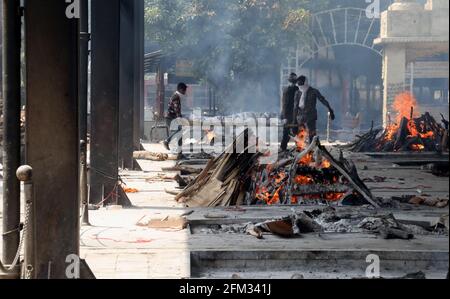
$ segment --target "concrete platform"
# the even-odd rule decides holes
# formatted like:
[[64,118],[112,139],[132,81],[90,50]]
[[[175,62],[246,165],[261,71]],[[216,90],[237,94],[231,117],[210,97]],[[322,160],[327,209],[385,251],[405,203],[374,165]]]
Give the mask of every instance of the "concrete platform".
[[[445,278],[448,271],[448,236],[419,236],[412,241],[384,240],[372,234],[309,234],[291,240],[269,235],[263,241],[247,235],[233,234],[192,234],[190,230],[157,230],[135,226],[144,217],[162,218],[192,212],[188,217],[191,226],[256,222],[292,214],[293,210],[298,211],[315,208],[311,206],[242,207],[244,209],[187,209],[173,200],[173,196],[166,193],[165,189],[176,190],[176,182],[158,181],[158,174],[162,173],[162,168],[173,166],[175,161],[155,162],[139,161],[143,172],[123,172],[123,177],[127,185],[141,192],[128,195],[136,208],[116,211],[99,210],[91,213],[92,227],[82,227],[82,253],[98,278],[184,278],[188,277],[229,278],[234,274],[247,278],[288,278],[300,272],[305,278],[347,278],[364,277],[367,265],[366,258],[368,254],[378,253],[382,261],[381,267],[385,277],[397,277],[422,270],[431,278]],[[414,167],[396,167],[389,161],[374,159],[364,155],[355,155],[355,159],[362,178],[387,177],[384,183],[370,183],[376,196],[385,197],[411,194],[448,197],[448,178],[437,178]],[[388,209],[376,212],[370,209],[363,211],[368,214],[381,214],[392,213],[401,221],[426,224],[433,223],[449,210],[406,205],[401,209]],[[160,145],[145,145],[149,151],[163,151]],[[220,214],[222,219],[211,219],[204,216],[211,213]],[[342,207],[339,211],[356,213],[357,208]]]
[[[144,218],[164,218],[168,216],[179,216],[192,211],[188,218],[192,226],[257,222],[289,215],[296,211],[315,208],[310,206],[243,207],[243,209],[188,209],[174,201],[174,197],[164,190],[178,190],[175,182],[161,180],[162,168],[174,166],[174,161],[155,162],[139,161],[143,171],[122,171],[122,177],[129,187],[139,189],[138,193],[128,195],[134,206],[130,209],[104,209],[89,212],[92,226],[81,227],[81,258],[86,259],[97,278],[134,278],[138,279],[161,278],[187,278],[191,277],[230,278],[234,273],[244,278],[289,278],[294,274],[301,274],[306,278],[359,278],[364,276],[367,255],[375,253],[380,256],[382,274],[386,277],[398,277],[419,270],[425,272],[429,278],[445,278],[448,268],[449,236],[428,235],[418,236],[411,241],[381,239],[377,235],[365,233],[342,233],[308,234],[289,240],[268,234],[263,241],[245,234],[192,234],[190,229],[179,230],[169,229],[153,229],[135,225]],[[413,195],[448,198],[449,190],[449,178],[438,178],[415,167],[399,167],[386,160],[375,159],[359,154],[349,154],[357,166],[362,178],[386,177],[384,183],[368,183],[376,196],[387,198],[394,196]],[[401,221],[415,223],[430,224],[449,212],[448,208],[440,209],[407,205],[397,209],[388,209],[380,211],[347,207],[338,208],[340,212],[366,213],[370,215],[392,213]],[[144,145],[148,150],[163,152],[162,145]],[[223,215],[222,219],[211,219],[204,216],[213,213]]]

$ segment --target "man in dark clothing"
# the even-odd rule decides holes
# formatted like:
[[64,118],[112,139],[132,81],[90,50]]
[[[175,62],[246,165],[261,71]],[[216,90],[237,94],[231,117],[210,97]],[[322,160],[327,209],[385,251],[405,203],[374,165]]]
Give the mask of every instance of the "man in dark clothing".
[[290,135],[291,128],[289,127],[296,123],[296,121],[292,112],[294,109],[294,104],[295,96],[299,90],[299,89],[296,85],[298,78],[295,73],[291,73],[288,79],[290,85],[283,90],[283,94],[281,102],[281,119],[284,125],[283,136],[281,144],[281,150],[286,151],[290,139]]
[[[168,111],[166,115],[166,119],[168,127],[170,128],[173,121],[179,118],[182,118],[181,105],[181,101],[182,97],[186,95],[188,86],[184,83],[178,83],[177,90],[171,98],[169,102]],[[169,146],[174,136],[178,134],[182,129],[181,127],[178,127],[178,130],[174,131],[163,143],[166,149],[170,150]],[[183,141],[180,139],[178,145],[181,146]]]
[[316,126],[318,118],[317,103],[318,99],[322,104],[328,108],[332,120],[335,120],[335,116],[334,112],[329,103],[321,93],[316,89],[308,85],[306,76],[300,76],[297,82],[299,86],[299,89],[296,94],[294,103],[293,116],[296,120],[298,124],[300,129],[307,129],[309,134],[309,141],[311,142],[317,134]]

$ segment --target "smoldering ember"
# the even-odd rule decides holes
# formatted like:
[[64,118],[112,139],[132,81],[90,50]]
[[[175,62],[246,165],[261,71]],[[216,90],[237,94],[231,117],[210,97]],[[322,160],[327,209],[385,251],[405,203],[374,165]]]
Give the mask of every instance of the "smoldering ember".
[[[449,271],[449,0],[263,0],[111,0],[47,1],[45,10],[38,1],[0,1],[1,23],[0,160],[0,231],[0,279],[193,279],[164,292],[214,297],[220,290],[196,279],[447,279]],[[279,291],[269,284],[236,283],[231,291],[271,294]]]

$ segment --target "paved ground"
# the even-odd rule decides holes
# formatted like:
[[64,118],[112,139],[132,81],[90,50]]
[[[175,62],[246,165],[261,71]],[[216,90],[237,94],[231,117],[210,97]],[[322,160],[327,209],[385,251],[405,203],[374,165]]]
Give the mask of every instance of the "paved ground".
[[[90,212],[91,226],[81,227],[81,254],[86,260],[98,278],[184,278],[192,276],[191,253],[204,252],[274,252],[310,252],[314,251],[333,252],[404,252],[412,254],[443,254],[447,256],[447,269],[449,247],[448,236],[421,236],[411,241],[386,241],[369,234],[333,234],[321,235],[313,234],[294,239],[282,239],[275,236],[268,236],[262,241],[246,235],[220,234],[191,234],[191,230],[159,230],[135,225],[143,219],[155,218],[162,219],[168,216],[178,216],[190,211],[174,201],[173,196],[166,193],[165,190],[176,190],[176,182],[157,180],[158,174],[162,174],[162,168],[174,165],[174,161],[157,162],[139,161],[143,171],[139,172],[123,171],[122,175],[128,186],[139,190],[140,192],[128,195],[135,208],[130,209],[105,209]],[[352,155],[363,177],[386,176],[386,182],[369,184],[376,196],[384,197],[409,194],[418,195],[425,194],[433,197],[448,198],[449,191],[448,178],[438,178],[422,171],[417,167],[394,167],[392,163],[370,159],[361,155]],[[217,209],[212,211],[227,216],[221,222],[246,222],[270,219],[274,217],[292,214],[292,207],[251,207],[244,211]],[[397,218],[425,221],[434,221],[444,214],[448,213],[448,209],[425,209],[421,207],[410,207],[407,209],[384,212],[394,212]],[[271,270],[268,260],[267,269],[262,272],[242,274],[243,277],[270,277],[279,278],[291,275],[293,271]],[[193,225],[215,222],[205,218],[206,214],[211,213],[211,209],[195,209],[194,213],[188,216]],[[232,270],[221,271],[216,269],[208,273],[195,274],[202,276],[227,277],[233,274]],[[327,273],[315,273],[305,277],[343,277],[336,268],[336,274],[331,270]],[[149,151],[163,151],[159,145],[145,145]],[[232,260],[241,265],[251,265],[250,260]],[[365,266],[365,260],[361,259],[356,265]],[[303,208],[295,207],[296,211]]]
[[[102,210],[91,213],[92,227],[82,227],[82,252],[98,278],[118,278],[131,276],[135,278],[182,278],[191,276],[190,252],[204,252],[229,251],[233,252],[258,251],[299,251],[322,250],[326,251],[367,250],[380,251],[448,252],[448,237],[437,238],[429,236],[419,237],[413,241],[386,241],[369,234],[332,234],[325,236],[310,235],[302,238],[288,240],[269,235],[262,241],[243,235],[217,234],[219,235],[191,234],[189,230],[158,230],[135,226],[142,218],[164,218],[170,215],[180,215],[192,209],[187,210],[173,200],[173,196],[166,193],[165,190],[175,190],[176,184],[172,182],[144,181],[157,176],[163,167],[174,165],[174,161],[158,162],[139,161],[144,172],[124,172],[123,176],[128,186],[141,191],[128,196],[136,207],[134,209],[113,211]],[[376,196],[391,196],[395,194],[418,194],[425,192],[433,196],[448,197],[448,178],[438,179],[415,168],[407,167],[395,167],[390,163],[375,161],[367,162],[367,157],[358,155],[353,158],[358,161],[362,177],[386,176],[386,182],[371,185]],[[216,209],[212,211],[226,216],[221,223],[243,223],[253,221],[262,221],[276,217],[292,214],[292,207],[245,208],[245,212]],[[393,211],[398,218],[433,221],[445,213],[449,210],[415,208],[411,210]],[[188,216],[191,223],[217,223],[217,220],[206,219],[204,215],[213,212],[209,209],[195,209],[194,213]],[[274,271],[271,276],[266,273],[246,273],[255,277],[282,277],[292,274],[288,271]],[[215,277],[225,277],[234,273],[225,271],[215,274],[209,273]],[[146,145],[150,151],[162,151],[157,145]],[[321,277],[328,277],[330,274],[322,273]]]

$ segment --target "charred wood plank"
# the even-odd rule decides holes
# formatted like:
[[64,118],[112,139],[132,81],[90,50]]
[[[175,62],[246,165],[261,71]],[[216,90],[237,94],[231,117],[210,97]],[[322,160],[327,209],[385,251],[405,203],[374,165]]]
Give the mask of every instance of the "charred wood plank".
[[331,185],[295,185],[293,189],[293,195],[295,196],[314,195],[321,194],[338,193],[342,193],[344,194],[353,189],[352,187],[346,185],[340,184],[335,184]]
[[320,145],[318,138],[316,137],[313,143],[314,143],[322,149],[322,153],[325,158],[350,182],[357,192],[361,194],[366,200],[376,208],[380,208],[373,198],[373,196],[370,191],[361,180],[359,177],[355,177],[346,171],[345,167],[343,166],[337,161],[334,158],[324,147]]
[[397,150],[402,147],[409,133],[408,132],[408,125],[409,121],[407,118],[403,118],[400,123],[399,129],[397,133],[396,140],[395,138],[394,150]]

